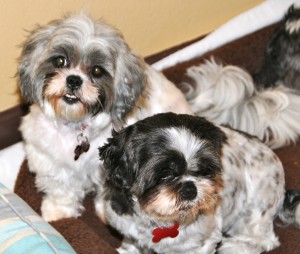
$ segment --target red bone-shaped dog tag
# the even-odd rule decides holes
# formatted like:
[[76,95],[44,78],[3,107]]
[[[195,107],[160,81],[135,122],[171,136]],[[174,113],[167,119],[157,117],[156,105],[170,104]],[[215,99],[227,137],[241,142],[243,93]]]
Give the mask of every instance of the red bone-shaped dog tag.
[[169,237],[174,238],[179,235],[178,227],[179,229],[179,225],[177,222],[174,226],[167,228],[155,228],[152,232],[153,236],[152,241],[155,243],[159,242],[161,239]]

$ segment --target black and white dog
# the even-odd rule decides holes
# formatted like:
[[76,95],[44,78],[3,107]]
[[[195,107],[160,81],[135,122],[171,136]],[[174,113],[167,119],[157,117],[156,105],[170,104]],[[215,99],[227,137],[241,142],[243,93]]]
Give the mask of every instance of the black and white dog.
[[152,116],[125,128],[118,132],[113,131],[113,137],[108,139],[108,143],[99,149],[101,158],[104,162],[106,179],[105,184],[105,212],[107,221],[125,236],[122,246],[118,249],[119,253],[193,253],[202,254],[212,253],[241,254],[258,253],[275,248],[280,244],[273,230],[274,217],[278,216],[286,223],[294,223],[299,227],[300,219],[300,191],[285,192],[284,173],[282,165],[273,151],[256,138],[229,128],[217,126],[203,118],[186,115],[178,115],[169,113]]
[[236,66],[219,64],[214,60],[208,60],[204,63],[198,66],[194,66],[188,69],[186,74],[193,80],[192,83],[184,83],[180,85],[190,88],[186,96],[194,114],[205,117],[215,123],[228,125],[235,128],[257,136],[272,148],[275,148],[292,143],[298,140],[300,133],[300,53],[300,8],[291,6],[287,12],[283,21],[279,28],[273,33],[267,45],[263,64],[260,70],[256,74],[252,76],[244,70]]

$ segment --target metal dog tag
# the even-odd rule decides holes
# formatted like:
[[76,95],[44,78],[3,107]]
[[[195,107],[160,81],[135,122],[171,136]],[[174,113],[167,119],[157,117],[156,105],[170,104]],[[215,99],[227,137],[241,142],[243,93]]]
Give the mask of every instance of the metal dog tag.
[[79,143],[79,145],[77,145],[74,151],[75,154],[74,159],[75,161],[79,158],[81,154],[88,151],[90,147],[90,145],[87,137],[82,133],[80,133],[77,137],[77,139]]

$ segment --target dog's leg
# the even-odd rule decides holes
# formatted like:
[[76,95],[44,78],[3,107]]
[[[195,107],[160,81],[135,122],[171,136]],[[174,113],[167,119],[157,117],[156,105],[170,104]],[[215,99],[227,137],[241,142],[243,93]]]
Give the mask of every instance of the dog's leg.
[[274,234],[275,233],[271,233],[269,240],[263,237],[255,237],[244,235],[236,235],[233,237],[227,237],[229,238],[224,237],[221,244],[216,253],[219,254],[256,254],[261,253],[266,250],[268,251],[273,249],[278,246],[279,246],[279,243],[277,239]]
[[[265,177],[262,181],[251,182],[246,189],[240,189],[236,191],[240,194],[235,193],[234,203],[230,203],[229,196],[223,198],[228,202],[222,207],[229,207],[233,204],[234,210],[223,210],[223,212],[227,214],[224,219],[223,230],[226,235],[222,239],[218,252],[220,254],[254,254],[272,250],[280,244],[274,232],[273,222],[283,202],[284,192],[282,181],[279,180],[280,184],[274,183],[269,179],[273,176],[269,173],[269,178]],[[247,177],[252,177],[256,174],[254,174]]]
[[[68,180],[70,181],[57,181],[49,177],[44,178],[37,175],[36,181],[37,187],[45,193],[42,203],[41,207],[42,217],[47,221],[53,221],[58,220],[64,218],[76,217],[80,216],[84,209],[81,203],[85,195],[82,184],[77,180],[70,177]],[[42,190],[41,186],[45,187]]]
[[[94,203],[97,216],[100,218],[103,223],[108,224],[105,214],[104,201],[103,189],[102,188],[98,188],[97,192],[97,196],[95,198]],[[100,185],[99,187],[101,187]]]
[[55,221],[60,219],[73,217],[76,218],[81,215],[81,214],[84,209],[84,208],[78,201],[74,201],[68,200],[64,197],[59,198],[51,196],[48,196],[43,199],[41,208],[42,216],[46,221]]
[[[222,231],[225,236],[222,239],[218,252],[224,254],[230,253],[231,254],[254,254],[272,250],[280,244],[274,232],[274,220],[283,205],[285,195],[284,172],[280,161],[271,150],[253,138],[245,136],[237,136],[235,132],[227,132],[229,137],[232,135],[228,142],[229,146],[224,146],[224,172],[223,176],[224,184],[224,188],[222,194],[223,201],[222,206],[223,224]],[[230,158],[226,159],[227,154]]]

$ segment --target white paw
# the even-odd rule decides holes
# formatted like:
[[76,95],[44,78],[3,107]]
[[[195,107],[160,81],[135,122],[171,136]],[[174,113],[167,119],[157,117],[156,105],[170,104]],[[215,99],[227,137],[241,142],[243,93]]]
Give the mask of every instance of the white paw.
[[42,203],[41,210],[43,219],[49,222],[50,221],[56,221],[60,219],[73,217],[76,218],[81,215],[84,210],[84,207],[77,204],[75,205],[70,206],[64,205],[59,204],[59,202],[54,202],[48,199],[44,199]]
[[97,198],[95,201],[95,208],[97,216],[100,218],[103,223],[108,224],[108,223],[105,213],[104,208],[105,210],[104,205],[103,201],[104,202],[101,198]]

